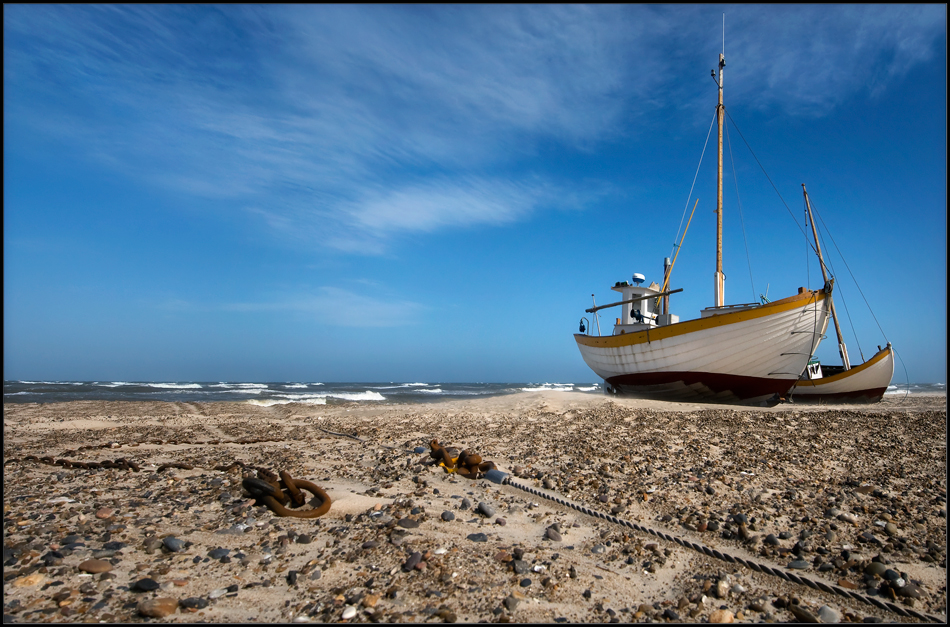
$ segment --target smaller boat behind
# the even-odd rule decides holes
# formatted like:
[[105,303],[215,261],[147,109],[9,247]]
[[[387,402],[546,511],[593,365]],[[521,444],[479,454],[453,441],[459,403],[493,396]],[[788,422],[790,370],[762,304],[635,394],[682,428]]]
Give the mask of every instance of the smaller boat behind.
[[[842,364],[838,366],[823,365],[817,360],[809,360],[807,367],[791,392],[791,399],[795,402],[818,403],[873,403],[881,400],[892,379],[894,367],[894,351],[889,341],[883,349],[878,345],[878,351],[872,358],[857,366],[851,366],[835,309],[833,296],[829,295],[830,301],[830,311],[835,327]],[[823,259],[816,226],[812,214],[807,192],[803,183],[804,197],[815,240],[816,249],[824,280],[828,282],[827,270]]]

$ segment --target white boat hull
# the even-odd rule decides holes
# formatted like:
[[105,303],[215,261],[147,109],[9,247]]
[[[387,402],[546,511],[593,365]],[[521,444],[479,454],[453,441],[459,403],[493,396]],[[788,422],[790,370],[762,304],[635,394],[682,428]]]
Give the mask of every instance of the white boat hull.
[[792,388],[798,380],[827,326],[830,300],[824,291],[805,291],[797,295],[750,309],[681,322],[637,333],[607,336],[574,335],[580,351],[587,365],[614,390],[630,395],[680,400],[756,403],[775,402]]
[[813,380],[799,380],[792,391],[792,400],[796,402],[877,402],[881,400],[892,379],[894,367],[894,353],[892,348],[887,346],[863,364],[837,374]]

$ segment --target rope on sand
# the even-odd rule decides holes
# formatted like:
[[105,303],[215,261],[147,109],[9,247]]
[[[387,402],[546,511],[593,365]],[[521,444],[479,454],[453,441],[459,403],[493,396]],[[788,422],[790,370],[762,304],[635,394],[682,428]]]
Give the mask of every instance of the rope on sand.
[[645,533],[730,563],[738,563],[755,571],[778,577],[787,581],[862,602],[905,617],[911,617],[928,622],[947,623],[946,619],[900,606],[836,586],[786,572],[779,567],[760,564],[740,557],[736,557],[690,540],[626,520],[576,504],[561,497],[515,482],[505,473],[493,470],[485,476],[494,482],[513,487],[539,497],[547,499],[590,516]]
[[[868,596],[817,580],[783,571],[779,566],[761,564],[725,553],[682,537],[603,513],[569,501],[560,496],[548,493],[513,481],[508,474],[493,468],[485,473],[483,477],[496,483],[512,487],[551,501],[593,517],[602,519],[612,523],[674,543],[717,559],[746,566],[754,571],[777,577],[795,584],[808,586],[813,589],[855,600],[906,617],[911,617],[928,622],[947,623],[945,618],[919,612],[910,608],[904,608],[892,603]],[[369,442],[353,435],[332,432],[318,427],[323,432],[332,435],[351,438],[365,445]],[[392,449],[397,447],[385,446]]]

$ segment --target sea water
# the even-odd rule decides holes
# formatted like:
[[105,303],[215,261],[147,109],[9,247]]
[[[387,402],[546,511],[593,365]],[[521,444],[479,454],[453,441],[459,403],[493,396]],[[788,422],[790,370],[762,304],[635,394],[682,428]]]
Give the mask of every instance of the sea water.
[[[414,382],[364,383],[288,382],[147,382],[101,381],[72,382],[68,381],[5,381],[3,385],[3,403],[43,403],[85,400],[106,401],[149,401],[194,402],[237,401],[262,406],[296,403],[315,405],[338,404],[346,402],[377,403],[415,403],[439,400],[497,396],[530,391],[571,391],[598,395],[603,393],[602,383],[436,383]],[[891,384],[884,395],[913,395],[946,394],[946,383]]]
[[442,383],[411,382],[365,383],[291,382],[186,382],[70,381],[3,381],[3,403],[43,403],[90,400],[101,401],[148,401],[193,402],[237,401],[262,406],[296,403],[315,405],[338,404],[348,402],[373,403],[415,403],[439,400],[497,396],[529,391],[570,391],[597,394],[603,394],[601,383]]
[[946,383],[930,383],[920,384],[912,383],[910,384],[893,384],[888,386],[885,395],[889,395],[920,394],[924,395],[941,394],[946,394]]

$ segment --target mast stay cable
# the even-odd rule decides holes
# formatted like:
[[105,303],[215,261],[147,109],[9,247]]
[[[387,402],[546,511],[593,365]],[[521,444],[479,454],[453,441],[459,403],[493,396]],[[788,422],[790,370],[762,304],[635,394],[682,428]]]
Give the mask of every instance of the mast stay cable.
[[744,219],[741,207],[741,200],[738,187],[735,163],[728,132],[728,125],[726,128],[726,141],[729,151],[730,159],[731,160],[737,199],[737,204],[740,217],[740,222],[745,248],[749,270],[750,282],[752,290],[752,301],[756,300],[750,253],[746,236],[746,231],[744,227]]
[[837,245],[830,231],[824,222],[820,214],[816,209],[815,213],[817,214],[818,218],[828,235],[845,265],[861,296],[885,340],[889,342],[887,337],[869,304],[850,268],[846,260]]
[[680,229],[682,228],[685,217],[685,213],[689,209],[688,205],[691,198],[707,146],[713,125],[716,120],[716,114],[714,114],[707,132],[707,136],[694,177],[686,203],[684,207],[684,211],[678,228],[674,240],[670,255],[671,259],[673,257],[677,245],[676,243],[680,235]]
[[[790,216],[805,237],[808,246],[817,254],[817,250],[813,244],[809,241],[805,230],[797,220],[769,175],[747,141],[736,123],[727,110],[726,114],[732,124],[736,129],[745,144],[784,205]],[[845,265],[849,273],[882,335],[888,343],[890,342],[869,304],[864,294],[856,280],[847,262],[836,243],[831,233],[817,209],[814,209],[819,221],[831,240],[835,248]],[[863,360],[863,353],[858,342],[859,351],[862,355]],[[852,325],[852,332],[854,333],[853,323]],[[850,315],[848,312],[849,320],[850,322]]]
[[[798,222],[793,213],[783,198],[772,180],[747,141],[736,123],[727,110],[726,114],[759,166],[777,194],[794,222],[805,237],[807,242],[808,237],[802,225]],[[817,251],[809,241],[809,245],[817,255]]]
[[[810,264],[811,252],[809,251],[810,241],[806,234],[805,238],[806,248],[805,252],[806,266],[806,285],[810,287]],[[809,225],[807,203],[803,198],[803,210],[805,227],[806,231]],[[819,263],[821,266],[821,261]]]
[[[843,293],[843,285],[840,284],[836,286],[836,291],[840,301],[844,307],[851,327],[854,340],[859,350],[861,356],[862,362],[866,361],[856,330],[854,326],[846,300]],[[824,241],[823,231],[828,231],[824,228],[820,230],[816,229],[826,250],[830,250]],[[828,264],[831,269],[832,274],[836,275],[831,259],[829,257]],[[815,213],[817,213],[817,209],[812,202]]]

